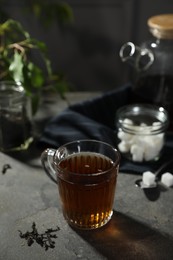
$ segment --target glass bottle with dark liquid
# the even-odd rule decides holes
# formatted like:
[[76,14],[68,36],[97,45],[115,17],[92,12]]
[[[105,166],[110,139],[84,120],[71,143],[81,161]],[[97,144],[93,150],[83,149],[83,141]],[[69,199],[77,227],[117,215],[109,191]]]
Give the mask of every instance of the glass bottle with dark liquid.
[[164,106],[164,108],[168,110],[166,111],[171,111],[173,108],[173,76],[171,75],[164,75],[155,74],[151,75],[148,75],[141,77],[135,82],[135,86],[134,91],[136,97],[136,101],[151,103],[155,104],[156,105]]
[[173,131],[173,14],[165,14],[161,15],[154,16],[148,19],[148,24],[149,30],[152,34],[152,38],[146,42],[142,43],[140,47],[134,45],[133,43],[129,42],[121,47],[120,54],[122,61],[126,61],[134,66],[135,72],[135,77],[133,90],[134,96],[134,101],[141,103],[149,103],[157,105],[162,106],[168,111],[170,119],[170,127]]

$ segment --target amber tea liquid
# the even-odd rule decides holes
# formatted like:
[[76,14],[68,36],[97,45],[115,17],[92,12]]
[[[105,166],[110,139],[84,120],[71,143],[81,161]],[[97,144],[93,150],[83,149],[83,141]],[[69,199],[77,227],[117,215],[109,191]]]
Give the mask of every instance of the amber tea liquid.
[[[113,162],[107,157],[97,153],[86,152],[82,152],[77,154],[71,155],[59,163],[58,177],[59,187],[59,191],[62,202],[64,216],[67,220],[69,224],[83,228],[87,229],[96,228],[101,226],[107,223],[110,219],[112,215],[112,209],[113,205],[118,168],[113,167]],[[69,174],[69,172],[74,173],[76,174]]]

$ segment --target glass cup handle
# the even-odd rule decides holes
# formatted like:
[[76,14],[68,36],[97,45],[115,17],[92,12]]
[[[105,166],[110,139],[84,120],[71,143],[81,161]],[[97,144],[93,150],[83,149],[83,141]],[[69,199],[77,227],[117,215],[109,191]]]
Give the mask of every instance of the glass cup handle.
[[57,184],[56,173],[56,172],[53,167],[53,158],[55,154],[56,150],[51,148],[48,148],[42,152],[41,157],[41,162],[43,167],[45,171],[45,172],[50,179]]

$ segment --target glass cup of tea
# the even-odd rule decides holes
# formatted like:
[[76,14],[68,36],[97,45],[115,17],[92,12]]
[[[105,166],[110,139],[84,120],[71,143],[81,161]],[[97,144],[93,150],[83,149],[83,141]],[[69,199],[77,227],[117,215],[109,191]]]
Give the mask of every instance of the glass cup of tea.
[[118,172],[119,168],[120,156],[118,151],[108,144],[103,142],[92,140],[80,140],[68,143],[60,147],[56,150],[51,148],[46,149],[41,156],[41,161],[45,171],[50,178],[56,183],[58,184],[59,191],[64,217],[71,226],[83,229],[93,229],[98,228],[106,224],[110,220],[113,213],[113,204]]

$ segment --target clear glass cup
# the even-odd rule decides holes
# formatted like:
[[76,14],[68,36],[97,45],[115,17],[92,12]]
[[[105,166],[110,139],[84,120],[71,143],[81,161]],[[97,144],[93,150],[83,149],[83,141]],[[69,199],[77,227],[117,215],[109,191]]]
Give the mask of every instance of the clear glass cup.
[[79,140],[64,145],[56,150],[51,148],[46,149],[42,154],[41,157],[42,164],[47,174],[58,186],[64,216],[68,223],[74,227],[85,229],[91,229],[98,228],[106,224],[110,220],[113,213],[113,204],[120,159],[119,152],[108,144],[93,140]]
[[165,142],[165,133],[168,127],[169,123],[169,119],[167,111],[162,107],[157,106],[149,104],[132,104],[121,107],[116,114],[116,121],[118,149],[123,156],[128,159],[135,162],[141,162],[158,160],[160,158]]
[[15,84],[14,82],[5,81],[0,83],[0,150],[5,152],[15,150],[20,150],[27,149],[29,145],[33,139],[32,135],[31,110],[30,102],[26,97],[25,93],[24,88],[20,85]]

